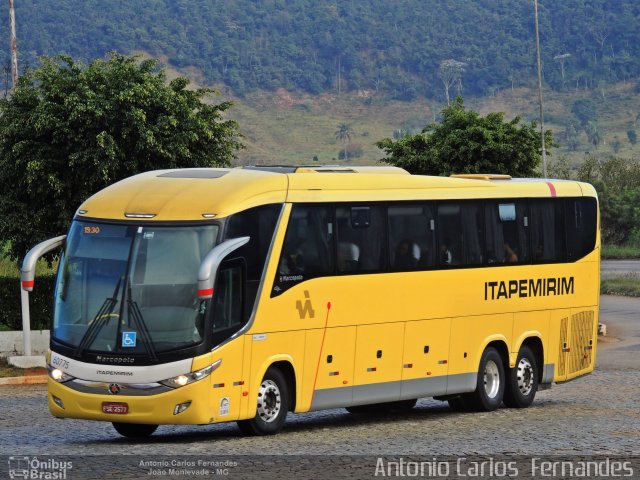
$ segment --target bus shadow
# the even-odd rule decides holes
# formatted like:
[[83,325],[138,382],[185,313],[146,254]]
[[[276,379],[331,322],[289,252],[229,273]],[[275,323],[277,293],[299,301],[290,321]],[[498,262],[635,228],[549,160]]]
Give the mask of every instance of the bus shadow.
[[[275,438],[292,434],[312,433],[317,430],[337,430],[352,427],[360,427],[377,426],[399,422],[428,421],[440,421],[449,416],[458,416],[472,414],[455,412],[450,409],[446,403],[440,402],[430,402],[426,404],[419,403],[415,408],[408,411],[381,413],[350,413],[341,408],[300,414],[289,414],[287,421],[283,429]],[[234,422],[199,427],[189,426],[162,426],[151,436],[147,438],[123,438],[112,429],[104,433],[114,435],[109,438],[98,439],[95,443],[107,445],[128,444],[179,444],[203,441],[251,441],[252,437],[248,437],[241,433]]]

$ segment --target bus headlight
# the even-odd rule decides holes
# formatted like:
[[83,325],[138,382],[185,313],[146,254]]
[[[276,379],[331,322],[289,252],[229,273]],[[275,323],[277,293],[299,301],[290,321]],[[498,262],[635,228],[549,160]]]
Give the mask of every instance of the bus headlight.
[[214,363],[204,368],[197,371],[176,376],[159,382],[164,385],[174,388],[178,388],[195,382],[203,379],[210,375],[214,370],[218,368],[221,363],[221,360],[219,360]]
[[62,383],[66,382],[75,378],[67,374],[61,370],[50,365],[49,364],[47,368],[49,377],[58,382]]

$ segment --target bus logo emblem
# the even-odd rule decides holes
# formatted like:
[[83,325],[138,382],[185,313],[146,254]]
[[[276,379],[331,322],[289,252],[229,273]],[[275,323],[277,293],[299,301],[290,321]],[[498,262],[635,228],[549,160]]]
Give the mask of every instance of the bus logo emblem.
[[136,336],[137,332],[122,332],[122,347],[135,347],[136,345]]
[[304,292],[305,299],[304,303],[300,300],[296,300],[296,307],[298,311],[300,319],[305,319],[309,315],[312,320],[315,316],[315,312],[312,306],[309,293],[306,289]]
[[113,383],[109,385],[108,390],[111,394],[115,395],[119,393],[121,389],[120,385],[115,383]]

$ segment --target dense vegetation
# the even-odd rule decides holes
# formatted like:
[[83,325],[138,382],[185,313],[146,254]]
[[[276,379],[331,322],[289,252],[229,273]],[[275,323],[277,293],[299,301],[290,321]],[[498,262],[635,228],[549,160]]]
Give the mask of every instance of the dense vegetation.
[[[521,117],[516,117],[510,121],[505,121],[502,113],[491,113],[483,117],[476,112],[465,108],[462,98],[458,97],[452,104],[443,109],[441,122],[428,125],[419,133],[414,135],[408,134],[394,141],[388,138],[376,143],[388,155],[382,161],[405,169],[413,174],[432,175],[445,175],[465,173],[488,173],[507,174],[516,177],[528,177],[536,175],[541,158],[540,150],[541,134],[536,130],[536,123],[521,124]],[[547,131],[544,138],[548,146],[553,146],[552,132]]]
[[31,246],[45,239],[65,233],[75,211],[86,198],[109,184],[143,171],[166,168],[228,166],[238,147],[236,122],[222,119],[222,114],[232,105],[228,102],[213,104],[205,101],[211,91],[207,89],[188,89],[189,80],[181,76],[167,83],[165,74],[152,59],[140,62],[134,57],[113,54],[106,60],[96,60],[87,66],[79,65],[69,57],[43,59],[42,65],[22,77],[10,96],[0,101],[0,245],[7,245],[12,258],[21,259]]
[[[371,94],[381,92],[405,101],[420,95],[444,100],[445,92],[484,95],[499,89],[530,84],[535,78],[533,4],[531,0],[406,0],[397,3],[384,0],[224,0],[213,2],[196,2],[185,0],[60,0],[46,7],[34,0],[16,2],[20,66],[34,65],[37,55],[64,53],[88,62],[112,50],[124,53],[141,50],[156,56],[166,55],[170,63],[178,67],[196,66],[210,82],[224,82],[240,95],[250,90],[284,88],[317,94],[324,91],[368,90]],[[623,81],[640,74],[640,3],[635,0],[540,0],[540,26],[546,82],[555,89],[597,88],[600,83]],[[0,28],[6,32],[7,15],[1,15]],[[8,48],[0,56],[3,65],[8,65]]]
[[636,160],[613,157],[602,160],[590,155],[578,171],[578,179],[593,184],[598,192],[601,216],[602,242],[608,245],[625,245],[640,246],[640,161]]

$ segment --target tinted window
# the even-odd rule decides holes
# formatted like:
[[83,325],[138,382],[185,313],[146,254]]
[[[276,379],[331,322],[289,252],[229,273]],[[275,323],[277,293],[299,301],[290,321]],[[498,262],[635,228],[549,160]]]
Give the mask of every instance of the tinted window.
[[565,219],[567,239],[567,250],[568,260],[576,260],[583,257],[592,251],[595,245],[597,222],[597,204],[596,199],[592,198],[567,199],[565,206]]
[[273,293],[277,294],[304,280],[334,273],[332,208],[324,205],[294,205],[291,214],[280,257]]
[[281,205],[267,205],[247,210],[234,215],[227,221],[225,239],[249,236],[250,240],[247,244],[234,252],[230,257],[243,257],[246,263],[246,303],[244,311],[247,317],[251,313],[266,260],[281,207]]
[[342,273],[361,272],[373,272],[382,270],[385,266],[386,252],[385,248],[386,242],[386,216],[384,207],[377,205],[370,206],[364,205],[356,206],[340,206],[336,208],[337,240],[337,261],[338,271]]
[[482,212],[479,203],[470,202],[462,203],[443,203],[438,206],[438,238],[439,242],[438,261],[441,266],[462,265],[479,265],[483,262],[482,249]]
[[412,204],[414,205],[388,206],[390,267],[393,271],[414,270],[432,267],[435,265],[436,254],[435,247],[435,219],[432,206],[425,204]]
[[547,200],[532,200],[530,204],[530,224],[532,256],[534,263],[565,261],[564,229],[563,214],[563,201],[554,199]]
[[219,272],[215,291],[214,302],[215,302],[213,314],[213,343],[215,346],[241,328],[244,322],[243,307],[243,262],[236,261],[222,267]]
[[526,203],[522,201],[497,200],[485,202],[485,221],[486,243],[485,255],[488,264],[521,263],[530,261],[527,233],[528,218],[526,212]]

